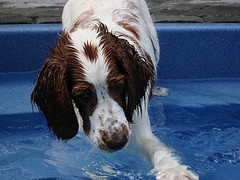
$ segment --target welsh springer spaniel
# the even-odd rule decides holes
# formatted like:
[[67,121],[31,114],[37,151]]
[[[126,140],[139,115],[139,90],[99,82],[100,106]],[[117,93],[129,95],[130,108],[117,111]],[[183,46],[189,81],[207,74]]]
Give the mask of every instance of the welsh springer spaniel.
[[68,140],[74,137],[79,130],[83,130],[86,135],[95,146],[105,151],[112,152],[120,150],[126,146],[130,140],[139,146],[139,152],[150,160],[154,168],[157,179],[198,179],[198,176],[187,169],[187,166],[180,165],[177,159],[152,133],[148,114],[148,103],[151,97],[155,79],[156,69],[159,58],[159,45],[156,32],[145,1],[143,0],[68,0],[64,8],[62,19],[63,23],[63,32],[58,43],[56,48],[52,50],[51,57],[47,59],[38,77],[35,88],[32,94],[32,103],[36,103],[39,108],[46,117],[49,127],[59,139]]

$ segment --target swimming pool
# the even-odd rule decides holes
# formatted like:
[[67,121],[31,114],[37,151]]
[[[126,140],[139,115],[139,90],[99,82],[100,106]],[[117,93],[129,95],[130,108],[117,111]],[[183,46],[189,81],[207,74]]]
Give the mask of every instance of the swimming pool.
[[[150,116],[154,133],[169,147],[173,149],[175,154],[180,157],[182,162],[199,174],[200,179],[219,180],[237,180],[240,176],[240,42],[240,25],[236,24],[156,24],[161,46],[161,61],[159,65],[157,85],[161,85],[170,89],[170,96],[163,98],[154,96],[150,105]],[[53,47],[57,37],[57,32],[61,32],[61,25],[16,25],[8,26],[0,26],[0,168],[0,179],[155,179],[151,174],[151,166],[138,156],[130,153],[128,148],[120,152],[109,154],[101,151],[93,147],[82,133],[66,143],[58,142],[54,136],[48,132],[47,124],[36,109],[32,112],[30,101],[30,95],[33,88],[33,80],[37,75],[38,69],[47,57],[47,46]]]

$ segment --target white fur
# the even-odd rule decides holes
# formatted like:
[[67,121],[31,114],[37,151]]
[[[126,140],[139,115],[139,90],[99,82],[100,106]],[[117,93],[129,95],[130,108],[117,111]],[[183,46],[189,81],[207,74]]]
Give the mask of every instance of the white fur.
[[[128,122],[125,116],[122,108],[114,101],[109,97],[106,95],[104,99],[100,96],[98,105],[94,113],[90,118],[91,126],[91,131],[89,137],[90,140],[98,147],[99,143],[104,144],[99,133],[99,129],[107,132],[107,135],[109,139],[115,132],[116,134],[116,130],[121,131],[123,130],[122,126],[125,125],[127,128],[130,136],[131,132],[128,123]],[[101,115],[101,119],[97,118]]]
[[[102,51],[100,45],[100,40],[97,36],[97,35],[96,31],[87,29],[85,29],[80,31],[76,31],[70,34],[71,40],[72,38],[73,47],[78,51],[76,55],[83,66],[84,69],[86,70],[84,74],[89,82],[95,85],[105,83],[106,78],[108,74],[108,67],[106,63],[105,58],[102,54]],[[90,61],[84,54],[83,44],[87,42],[92,44],[98,47],[98,60],[93,62]],[[98,75],[102,74],[101,75],[101,76]]]
[[[153,62],[155,70],[159,59],[159,48],[157,35],[145,1],[143,0],[68,0],[68,1],[64,8],[62,17],[63,29],[66,31],[70,31],[81,14],[89,10],[94,10],[95,13],[93,18],[95,17],[99,19],[102,23],[106,24],[110,32],[114,34],[118,34],[120,32],[131,36],[131,34],[122,27],[117,24],[116,22],[121,19],[122,16],[132,13],[139,17],[141,26],[137,25],[137,27],[140,33],[140,39],[138,42],[143,49],[137,49],[140,55],[142,50],[146,50],[146,51],[150,56]],[[138,9],[129,10],[127,6],[127,2],[132,2],[137,5]],[[120,37],[126,39],[127,39],[129,43],[135,46],[135,44],[132,40],[125,37]],[[156,49],[155,53],[152,47],[151,41],[149,38],[150,36]],[[115,9],[124,10],[117,14],[115,13]],[[93,28],[95,24],[92,24],[92,27],[90,24],[89,29]],[[132,23],[133,25],[137,24]]]
[[[146,90],[145,98],[141,99],[141,106],[134,111],[133,118],[134,123],[130,128],[129,126],[122,108],[114,101],[110,98],[107,91],[106,78],[109,72],[107,64],[99,46],[99,40],[94,29],[95,24],[94,19],[97,18],[108,27],[109,31],[116,35],[126,34],[127,36],[119,37],[125,39],[134,46],[141,56],[144,50],[149,54],[153,62],[154,68],[156,69],[159,58],[159,48],[157,34],[153,24],[145,0],[68,0],[63,12],[63,29],[69,33],[81,14],[87,11],[93,10],[94,13],[91,18],[93,21],[88,23],[86,28],[75,27],[75,31],[70,33],[74,48],[78,51],[77,56],[82,63],[85,70],[85,74],[88,81],[94,85],[97,91],[98,105],[92,116],[90,117],[91,129],[89,137],[95,145],[102,143],[100,137],[99,130],[104,129],[110,137],[115,132],[114,129],[121,129],[122,124],[126,126],[130,136],[131,133],[131,139],[139,148],[140,154],[148,158],[151,162],[153,166],[153,172],[156,176],[157,179],[167,179],[171,180],[180,179],[198,179],[197,175],[188,170],[186,166],[179,164],[178,159],[174,157],[170,150],[160,142],[158,138],[152,134],[148,113],[148,101],[150,93],[150,85]],[[130,23],[138,28],[139,32],[139,41],[135,37],[135,42],[129,37],[133,37],[131,33],[116,23],[125,15],[128,15],[132,13],[139,18],[139,23],[131,22]],[[83,43],[89,41],[99,47],[98,54],[98,60],[94,62],[87,60],[83,53]],[[82,129],[82,118],[79,114],[78,110],[73,102],[74,107],[80,127]],[[138,8],[130,8],[126,5],[130,2],[134,3]],[[139,47],[136,46],[136,41],[141,46]],[[111,124],[114,120],[118,120],[118,122]],[[152,44],[152,42],[155,48],[155,52]],[[163,93],[166,94],[165,90]]]

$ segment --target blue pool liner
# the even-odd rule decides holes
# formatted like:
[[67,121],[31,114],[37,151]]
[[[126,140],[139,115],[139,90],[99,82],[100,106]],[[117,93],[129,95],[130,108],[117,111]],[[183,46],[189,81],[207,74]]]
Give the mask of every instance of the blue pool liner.
[[[239,179],[239,139],[240,89],[240,24],[156,24],[161,50],[158,72],[159,79],[156,84],[170,89],[170,95],[166,97],[153,97],[150,103],[149,113],[154,133],[168,146],[176,149],[176,155],[180,156],[184,164],[189,165],[193,171],[199,174],[200,179],[212,180],[219,179]],[[30,98],[34,85],[34,80],[37,76],[40,68],[49,56],[50,48],[54,48],[62,31],[60,24],[47,24],[45,25],[0,25],[0,133],[2,142],[0,142],[0,154],[3,168],[0,168],[0,179],[6,177],[6,179],[16,178],[12,171],[16,171],[17,175],[29,179],[56,177],[51,179],[68,178],[67,174],[79,174],[79,161],[72,160],[74,167],[66,170],[66,164],[62,166],[62,162],[56,166],[41,166],[41,162],[46,163],[53,158],[53,162],[57,162],[51,152],[58,154],[60,144],[50,145],[56,138],[50,138],[47,129],[47,123],[43,124],[42,118],[36,107],[33,114]],[[78,140],[73,146],[69,145],[61,157],[70,155],[76,145],[73,157],[79,152]],[[34,142],[40,142],[40,147],[50,146],[48,151],[40,150]],[[50,152],[49,158],[44,156],[38,159],[39,154]],[[56,169],[64,166],[64,176]],[[14,168],[16,163],[20,164],[21,169]],[[124,174],[127,168],[122,170]],[[25,161],[25,157],[29,160],[30,161]],[[16,153],[12,150],[16,148]],[[1,150],[3,144],[3,152]],[[22,171],[25,167],[26,171]]]
[[[159,78],[164,79],[179,79],[212,78],[225,78],[240,77],[240,24],[232,24],[156,24],[155,26],[157,30],[161,49],[159,66],[158,71]],[[14,72],[31,71],[39,69],[49,55],[50,48],[54,48],[55,44],[57,43],[59,34],[61,34],[62,30],[61,24],[47,24],[43,25],[0,25],[0,72]]]
[[[226,85],[216,88],[206,82],[199,85],[190,84],[192,91],[201,89],[203,93],[205,88],[207,93],[215,88],[221,90],[221,94],[217,93],[214,102],[219,100],[221,102],[218,97],[225,97],[225,99],[237,99],[227,103],[238,103],[239,96],[238,90],[240,74],[240,24],[155,24],[158,34],[161,50],[160,60],[158,68],[158,75],[160,80],[156,84],[170,88],[173,95],[167,98],[167,102],[178,103],[180,92],[174,93],[185,87],[191,79],[204,79],[213,79],[214,82],[217,78],[233,79],[232,88],[227,87],[231,85]],[[33,89],[34,80],[37,76],[39,70],[49,56],[50,48],[54,48],[62,31],[61,24],[48,24],[44,25],[0,25],[0,114],[23,113],[31,113],[30,96]],[[191,99],[186,99],[192,95],[189,91],[184,101],[179,100],[179,104],[191,103]],[[200,100],[202,99],[199,95],[198,99],[194,94],[193,98]],[[174,81],[177,79],[186,79],[182,81]],[[185,97],[183,94],[181,97]]]

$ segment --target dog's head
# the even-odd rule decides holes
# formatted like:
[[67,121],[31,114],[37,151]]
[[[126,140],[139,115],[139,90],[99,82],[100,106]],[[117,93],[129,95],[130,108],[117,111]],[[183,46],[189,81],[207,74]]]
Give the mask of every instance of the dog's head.
[[122,149],[128,142],[130,138],[131,130],[130,126],[134,112],[140,109],[141,100],[145,95],[145,91],[149,83],[154,83],[153,67],[150,58],[140,57],[134,46],[130,45],[127,40],[120,38],[108,31],[106,25],[100,24],[97,28],[85,31],[63,32],[56,48],[52,50],[51,57],[47,59],[38,77],[35,88],[32,94],[32,102],[36,104],[46,117],[50,129],[52,129],[59,139],[67,140],[75,136],[79,128],[82,128],[87,137],[99,148],[109,152],[113,152]]

